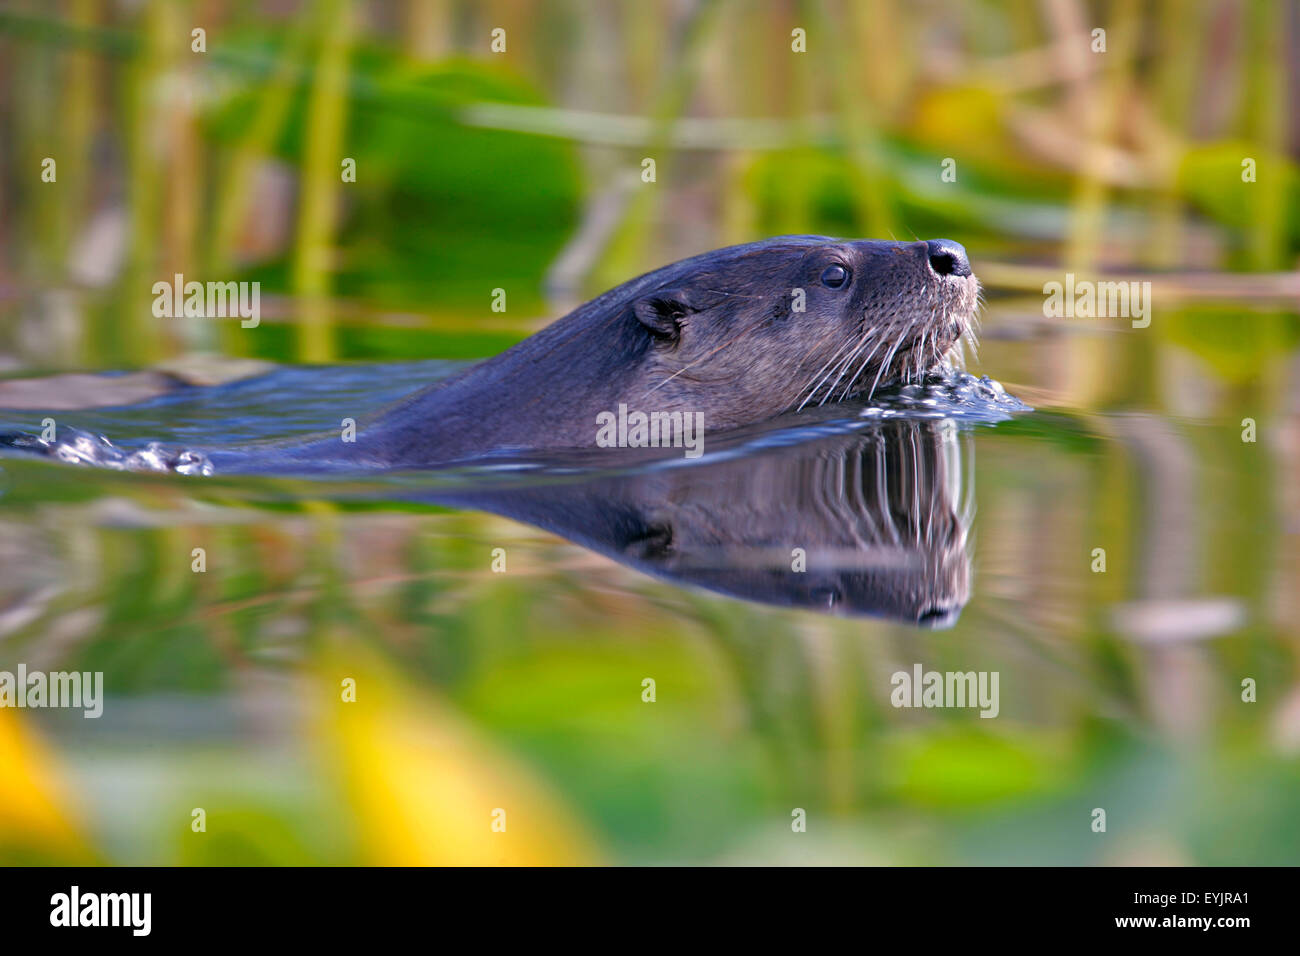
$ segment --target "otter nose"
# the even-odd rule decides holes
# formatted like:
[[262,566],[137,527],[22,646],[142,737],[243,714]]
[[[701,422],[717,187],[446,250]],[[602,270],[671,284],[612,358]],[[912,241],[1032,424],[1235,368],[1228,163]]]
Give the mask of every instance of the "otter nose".
[[947,239],[926,241],[930,266],[936,274],[941,276],[952,275],[962,277],[971,275],[970,264],[964,247],[958,243]]

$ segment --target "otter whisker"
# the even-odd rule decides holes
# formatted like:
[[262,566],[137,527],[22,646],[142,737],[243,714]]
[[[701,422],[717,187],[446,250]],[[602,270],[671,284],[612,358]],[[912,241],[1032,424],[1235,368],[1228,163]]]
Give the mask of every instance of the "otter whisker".
[[845,374],[851,366],[853,361],[870,340],[869,336],[862,339],[850,355],[838,367],[836,377],[827,390],[826,394],[818,404],[823,405],[833,397],[835,391]]
[[[919,382],[922,378],[922,368],[925,358],[925,352],[926,344],[930,331],[929,329],[924,329],[920,339],[914,348],[913,363],[909,363],[915,365],[914,379]],[[913,375],[908,375],[909,382],[913,379]]]
[[841,360],[827,377],[834,376],[827,388],[826,393],[818,403],[819,406],[824,405],[834,392],[846,369],[865,344],[865,340],[857,340],[848,355]]
[[964,370],[967,366],[967,358],[965,352],[965,339],[959,338],[954,343],[948,354],[948,360],[958,368]]
[[883,361],[870,390],[867,397],[869,402],[880,382],[882,376],[892,361],[897,350],[910,330],[908,326],[904,326],[900,332],[899,336]]
[[940,334],[948,328],[948,305],[946,301],[941,304],[939,321],[924,332],[921,339],[920,347],[917,351],[916,360],[917,367],[916,376],[918,382],[924,380],[925,373],[939,358],[938,346]]
[[[862,339],[850,340],[840,347],[826,364],[817,372],[819,373],[832,363],[836,363],[834,368],[826,373],[815,385],[800,405],[799,411],[814,398],[828,378],[835,376],[834,380],[827,391],[827,396],[817,404],[822,405],[832,394],[846,367],[860,351],[875,335],[875,330],[869,330]],[[841,359],[846,349],[850,350],[848,356]]]
[[969,311],[969,320],[963,333],[970,343],[974,357],[978,360],[978,333],[982,325],[980,314],[984,306],[984,290],[977,286],[974,305]]
[[785,293],[775,294],[749,294],[730,292],[725,290],[705,288],[699,291],[734,298],[761,299],[770,299],[774,300],[783,299],[787,297]]
[[[851,337],[848,342],[844,342],[822,365],[809,379],[811,383],[820,375],[839,360],[846,350],[852,349],[858,344]],[[807,396],[811,399],[818,389],[822,388],[822,384],[831,373],[827,371],[827,376],[824,376],[811,387]],[[827,341],[823,337],[822,341]]]
[[923,340],[924,350],[918,365],[918,377],[923,380],[926,375],[937,363],[940,357],[939,344],[941,331],[947,328],[947,310],[945,307],[942,325],[932,328],[928,337],[928,341]]
[[970,344],[973,359],[978,363],[978,330],[981,324],[979,314],[983,304],[983,293],[982,289],[977,292],[975,306],[970,312],[969,321],[964,330],[962,337]]
[[[832,398],[840,383],[851,366],[853,361],[874,338],[877,330],[871,330],[864,337],[854,351],[842,365],[836,379],[818,405],[823,405]],[[853,378],[855,379],[876,353],[885,340],[879,339],[864,359],[862,364]],[[853,379],[851,379],[845,391],[841,393],[841,401],[846,396],[853,383]]]
[[914,340],[910,347],[910,354],[904,359],[900,373],[901,384],[911,384],[913,377],[913,370],[923,346],[926,331],[923,327],[920,335]]
[[879,349],[884,340],[882,338],[866,357],[846,387],[842,395],[843,398],[847,398],[854,384],[865,369],[869,363],[871,359]]
[[[814,373],[810,380],[814,379],[835,362],[853,344],[852,339],[840,346],[824,364]],[[821,385],[831,373],[827,373],[824,377],[809,389],[808,393],[796,410],[801,410],[809,402],[819,389]]]

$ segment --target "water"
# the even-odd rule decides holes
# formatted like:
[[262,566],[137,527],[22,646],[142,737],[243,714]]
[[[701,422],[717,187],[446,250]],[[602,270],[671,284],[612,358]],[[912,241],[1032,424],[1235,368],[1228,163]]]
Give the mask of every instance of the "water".
[[[0,831],[5,858],[159,863],[396,861],[444,856],[454,833],[474,850],[496,808],[512,814],[506,856],[519,860],[969,862],[1296,862],[1300,857],[1300,696],[1293,667],[1297,512],[1292,415],[1260,413],[1261,440],[1243,443],[1241,420],[1259,396],[1192,366],[1128,379],[1120,403],[1046,392],[1076,374],[1060,357],[1178,356],[1147,338],[1107,341],[1071,334],[984,343],[982,371],[1022,384],[1034,412],[973,376],[884,396],[870,407],[826,408],[708,442],[702,460],[662,454],[616,465],[585,455],[513,458],[441,471],[313,477],[229,475],[219,462],[289,436],[337,429],[340,406],[362,418],[455,367],[447,363],[283,370],[213,389],[182,388],[129,407],[56,413],[62,442],[121,470],[69,465],[30,455],[0,458],[0,667],[104,672],[104,716],[44,709],[0,725],[37,773],[19,788],[36,824]],[[896,676],[928,671],[998,673],[999,709],[894,707]],[[40,413],[0,413],[0,430],[40,431]],[[205,460],[216,464],[208,478],[168,472]],[[807,833],[791,833],[796,810],[807,813]]]
[[[958,436],[959,427],[997,423],[1032,410],[988,378],[949,369],[922,383],[884,391],[871,403],[821,406],[711,438],[694,456],[672,448],[503,454],[492,450],[483,461],[406,473],[355,470],[312,475],[319,482],[301,486],[305,499],[421,503],[495,512],[540,527],[650,575],[756,602],[843,614],[879,615],[928,627],[951,627],[968,598],[970,505]],[[93,425],[122,439],[57,422],[44,436],[14,430],[5,441],[11,454],[40,455],[68,465],[207,478],[229,472],[293,475],[300,462],[276,459],[276,444],[301,437],[281,431],[285,426],[320,432],[344,410],[376,418],[392,400],[456,370],[445,362],[283,370],[226,385],[169,392],[145,402],[84,416]],[[290,422],[273,410],[292,395],[296,414]]]

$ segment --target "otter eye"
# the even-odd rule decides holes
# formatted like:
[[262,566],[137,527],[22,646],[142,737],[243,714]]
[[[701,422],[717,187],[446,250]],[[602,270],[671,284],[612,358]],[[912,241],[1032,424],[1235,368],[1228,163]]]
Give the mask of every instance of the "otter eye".
[[849,276],[848,270],[843,266],[838,264],[834,264],[827,267],[821,274],[821,282],[828,287],[835,289],[841,288],[847,283]]

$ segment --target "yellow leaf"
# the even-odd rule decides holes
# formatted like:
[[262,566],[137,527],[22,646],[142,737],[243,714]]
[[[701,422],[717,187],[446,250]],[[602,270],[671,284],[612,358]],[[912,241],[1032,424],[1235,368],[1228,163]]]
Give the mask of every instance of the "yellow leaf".
[[[418,694],[379,669],[342,666],[328,677],[319,734],[326,759],[334,763],[355,816],[365,862],[383,865],[570,865],[597,862],[597,854],[590,838],[562,804],[537,778],[480,736],[448,706]],[[344,702],[341,686],[345,676],[355,680],[355,702]]]
[[42,862],[71,862],[86,857],[86,846],[65,809],[67,801],[57,779],[54,761],[39,738],[26,729],[15,711],[0,707],[0,795],[0,855],[9,856],[19,852],[25,859],[30,853]]

